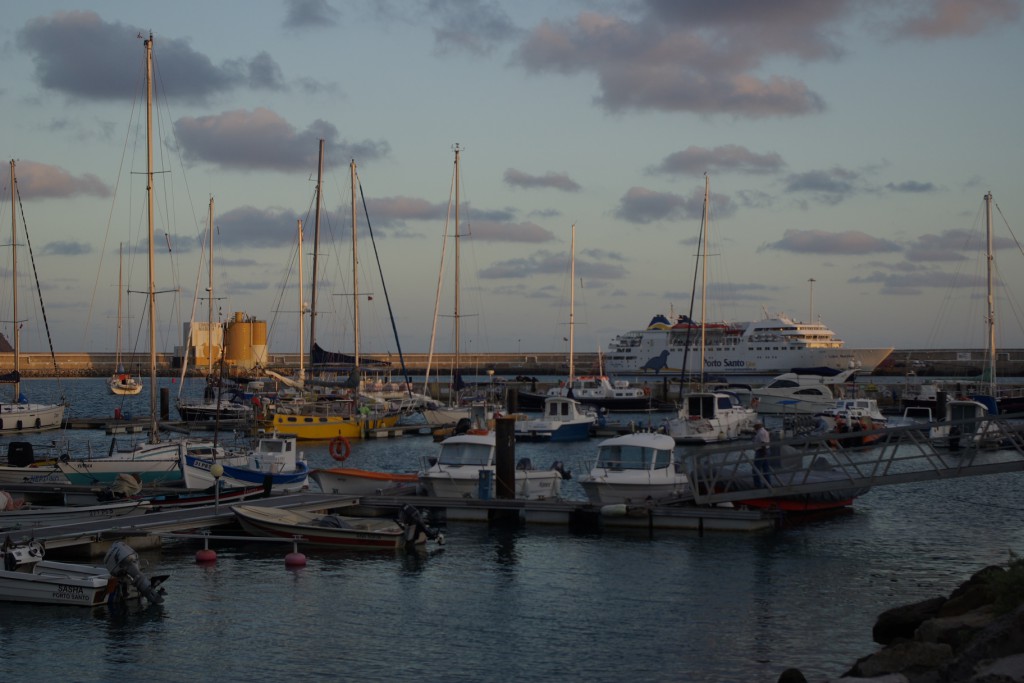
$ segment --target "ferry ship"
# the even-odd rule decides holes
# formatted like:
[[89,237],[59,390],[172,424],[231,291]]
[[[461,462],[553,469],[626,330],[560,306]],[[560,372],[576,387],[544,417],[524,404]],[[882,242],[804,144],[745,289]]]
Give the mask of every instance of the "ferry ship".
[[[893,348],[850,349],[825,324],[796,322],[780,313],[755,322],[733,323],[708,323],[704,325],[704,373],[714,375],[776,375],[789,372],[808,374],[831,375],[851,369],[866,373],[873,371],[891,352]],[[696,373],[700,363],[702,338],[701,324],[681,314],[674,320],[659,314],[652,319],[646,329],[627,332],[616,336],[609,345],[604,364],[608,372],[615,375],[678,374],[682,372],[685,354],[688,373]]]

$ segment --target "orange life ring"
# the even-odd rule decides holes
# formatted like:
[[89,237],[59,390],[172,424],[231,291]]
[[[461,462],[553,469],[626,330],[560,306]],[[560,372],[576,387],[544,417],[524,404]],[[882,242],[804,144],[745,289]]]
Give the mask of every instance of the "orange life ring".
[[343,436],[338,436],[331,440],[329,446],[329,452],[332,458],[340,462],[347,460],[351,451],[351,446],[349,441]]

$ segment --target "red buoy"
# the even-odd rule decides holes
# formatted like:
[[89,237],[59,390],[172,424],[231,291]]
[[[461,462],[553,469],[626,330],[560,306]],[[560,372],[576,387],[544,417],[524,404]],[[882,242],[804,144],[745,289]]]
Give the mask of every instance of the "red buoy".
[[297,552],[291,552],[286,555],[285,562],[286,567],[302,567],[307,565],[307,558],[303,553]]
[[204,548],[196,552],[196,563],[212,563],[216,562],[217,556],[217,552],[209,548]]

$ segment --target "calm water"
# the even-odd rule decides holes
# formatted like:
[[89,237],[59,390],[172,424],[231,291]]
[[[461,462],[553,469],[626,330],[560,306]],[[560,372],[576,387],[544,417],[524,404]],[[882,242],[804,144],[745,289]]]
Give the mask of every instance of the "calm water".
[[[479,524],[451,523],[445,548],[414,556],[307,551],[309,565],[296,571],[284,568],[285,547],[246,543],[217,544],[219,559],[213,567],[194,564],[196,546],[179,540],[144,556],[150,571],[170,572],[165,605],[124,613],[10,605],[0,606],[0,667],[28,680],[93,681],[267,680],[450,681],[775,681],[782,670],[796,665],[812,680],[841,674],[858,658],[874,650],[870,632],[877,614],[892,606],[948,592],[983,565],[1006,562],[1009,551],[1024,553],[1024,479],[1015,474],[876,489],[859,500],[851,513],[770,532],[698,535],[684,532],[571,534],[564,528],[534,526],[515,532],[496,531]],[[425,437],[355,443],[348,465],[409,471],[437,447]],[[116,400],[103,394],[101,380],[64,382],[77,414],[112,414]],[[590,444],[518,444],[517,451],[541,465],[560,459],[574,468],[597,447]],[[303,448],[314,466],[331,464],[323,444]],[[71,432],[67,436],[105,448],[110,436]],[[25,387],[33,399],[44,399],[42,382]],[[568,481],[567,496],[583,497],[579,487]],[[144,411],[148,398],[135,399]]]

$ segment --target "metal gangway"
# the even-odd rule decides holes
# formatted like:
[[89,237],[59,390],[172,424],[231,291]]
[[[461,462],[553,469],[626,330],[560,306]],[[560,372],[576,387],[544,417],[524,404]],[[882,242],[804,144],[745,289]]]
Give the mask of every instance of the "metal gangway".
[[752,443],[695,448],[688,456],[686,465],[694,500],[701,505],[795,496],[852,498],[878,486],[1012,472],[1024,470],[1024,414],[1016,414],[843,433],[802,434],[774,439],[767,458],[756,458]]

